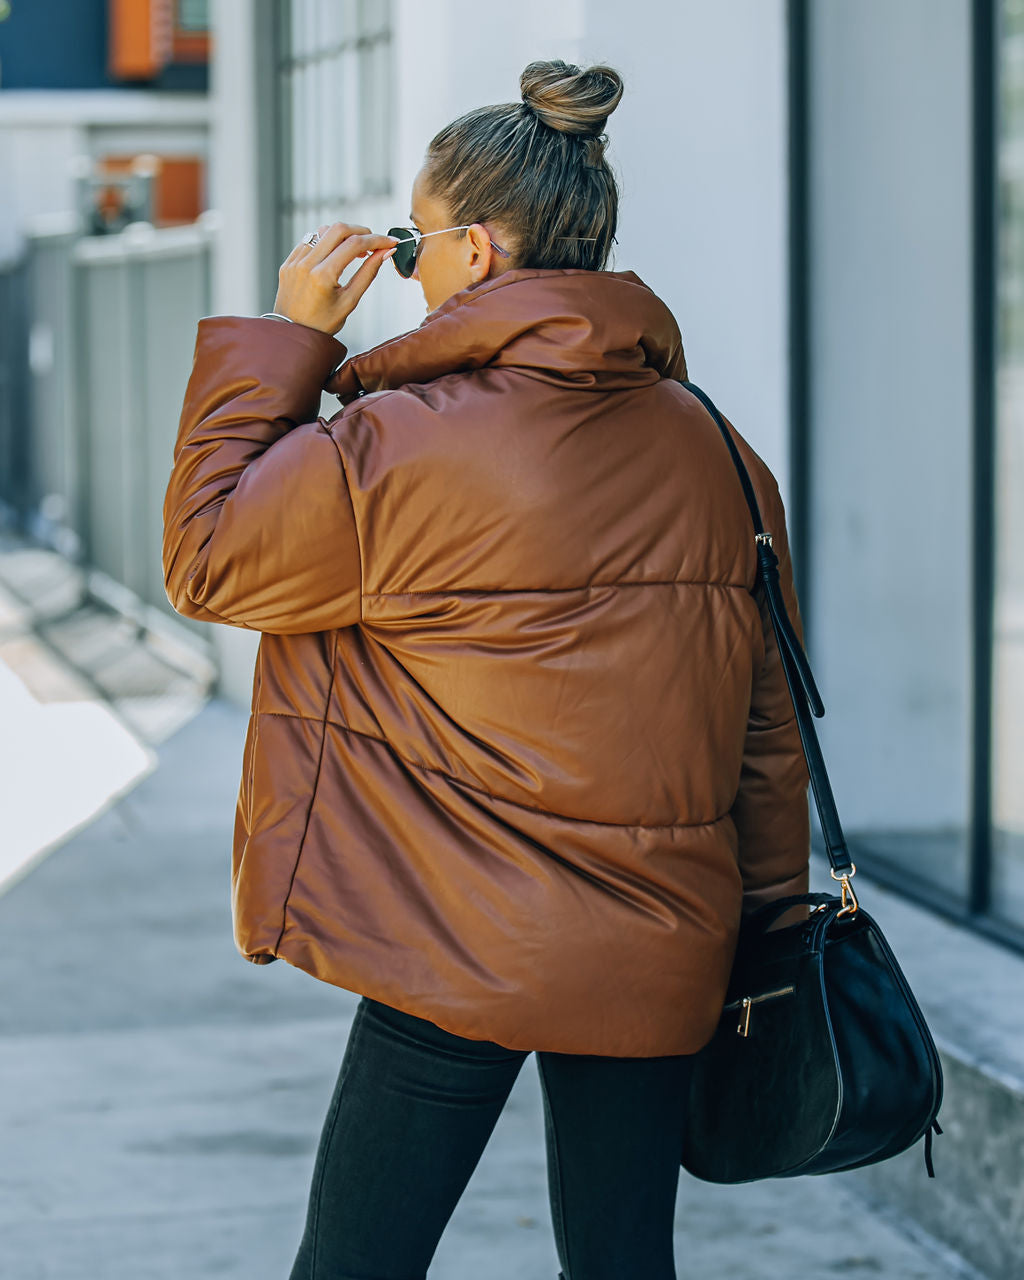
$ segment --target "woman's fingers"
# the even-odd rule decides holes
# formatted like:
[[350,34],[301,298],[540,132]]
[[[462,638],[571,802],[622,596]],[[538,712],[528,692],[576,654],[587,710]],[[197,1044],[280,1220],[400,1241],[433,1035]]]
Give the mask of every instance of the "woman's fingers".
[[327,225],[319,231],[320,238],[317,244],[311,247],[306,260],[311,270],[320,265],[338,248],[348,240],[370,234],[370,227],[339,222]]
[[355,259],[366,257],[375,250],[384,250],[392,247],[396,243],[395,238],[379,233],[368,233],[362,234],[351,234],[338,239],[334,245],[313,268],[329,275],[333,283],[338,283],[343,270]]
[[[352,224],[337,223],[321,226],[316,246],[305,240],[296,246],[279,271],[279,285],[274,309],[302,323],[335,335],[377,273],[388,250],[393,250],[397,243],[396,237],[370,232],[369,228]],[[340,279],[344,268],[358,258],[366,258],[364,265],[345,283]]]

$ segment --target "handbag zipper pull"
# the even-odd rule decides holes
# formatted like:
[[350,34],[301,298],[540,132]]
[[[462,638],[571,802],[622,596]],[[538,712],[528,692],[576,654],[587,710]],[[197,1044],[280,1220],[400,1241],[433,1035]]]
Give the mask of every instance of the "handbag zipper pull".
[[785,986],[751,996],[745,996],[723,1006],[724,1010],[738,1009],[741,1019],[736,1028],[737,1034],[745,1038],[749,1036],[749,1032],[752,1008],[753,1004],[795,993],[795,984],[790,984]]

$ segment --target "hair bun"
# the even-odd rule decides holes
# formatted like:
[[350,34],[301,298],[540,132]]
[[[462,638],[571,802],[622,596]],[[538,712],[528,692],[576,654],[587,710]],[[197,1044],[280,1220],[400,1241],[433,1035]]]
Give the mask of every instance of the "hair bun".
[[558,131],[583,137],[596,137],[601,134],[611,113],[619,103],[623,92],[623,83],[618,71],[603,63],[584,69],[561,60],[532,61],[521,74],[520,87],[524,104],[534,112],[543,123]]

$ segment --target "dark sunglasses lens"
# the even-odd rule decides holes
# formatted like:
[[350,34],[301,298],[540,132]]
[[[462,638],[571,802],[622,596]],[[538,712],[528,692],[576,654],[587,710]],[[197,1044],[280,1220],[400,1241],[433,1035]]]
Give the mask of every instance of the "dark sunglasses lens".
[[391,260],[399,274],[406,278],[410,278],[415,268],[416,254],[416,241],[409,228],[393,227],[386,233],[401,240]]

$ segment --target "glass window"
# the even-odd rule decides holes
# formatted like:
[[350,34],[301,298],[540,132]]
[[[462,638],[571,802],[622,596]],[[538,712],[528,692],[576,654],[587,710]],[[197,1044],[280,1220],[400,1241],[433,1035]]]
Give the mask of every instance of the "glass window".
[[282,257],[301,236],[322,223],[346,218],[347,206],[356,205],[360,220],[366,221],[366,199],[389,196],[392,172],[392,14],[390,0],[282,0],[278,7],[278,79],[281,174],[279,229]]
[[809,389],[807,593],[805,604],[809,656],[826,706],[819,734],[851,853],[862,870],[897,876],[912,894],[920,884],[966,906],[971,805],[972,643],[972,369],[971,176],[969,6],[936,6],[926,57],[921,54],[919,5],[808,5]]
[[1024,553],[1024,269],[1024,0],[1000,0],[997,133],[998,215],[997,284],[997,363],[995,453],[995,575],[992,727],[992,771],[993,875],[991,901],[993,913],[1018,925],[1024,925]]

